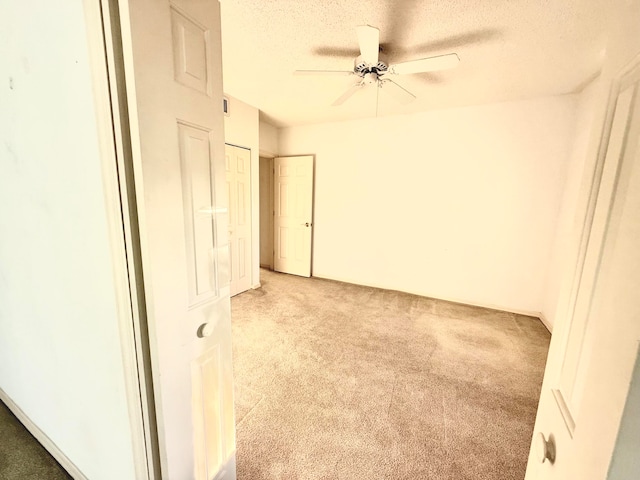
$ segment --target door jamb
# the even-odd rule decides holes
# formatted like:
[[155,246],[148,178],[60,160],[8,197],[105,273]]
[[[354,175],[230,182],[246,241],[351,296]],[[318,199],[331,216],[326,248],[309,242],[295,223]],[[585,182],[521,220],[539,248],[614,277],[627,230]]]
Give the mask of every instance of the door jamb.
[[108,222],[108,233],[113,263],[113,270],[126,396],[128,407],[135,475],[137,480],[153,480],[161,478],[159,449],[153,389],[146,311],[139,244],[139,234],[131,157],[130,136],[124,77],[123,52],[119,13],[120,6],[118,0],[83,0],[89,52],[89,65],[91,72],[95,111]]

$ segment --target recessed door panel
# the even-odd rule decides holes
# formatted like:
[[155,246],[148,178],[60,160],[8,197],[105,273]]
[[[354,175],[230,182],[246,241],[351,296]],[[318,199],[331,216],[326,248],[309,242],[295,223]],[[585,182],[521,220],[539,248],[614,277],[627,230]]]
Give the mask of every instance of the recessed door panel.
[[294,214],[296,218],[305,218],[308,213],[308,208],[306,196],[309,192],[306,192],[304,188],[300,188],[297,184],[293,193],[295,197],[295,203],[294,201],[295,208],[295,212]]
[[178,123],[178,130],[185,227],[185,234],[187,251],[189,286],[189,305],[192,306],[208,299],[213,299],[218,295],[217,256],[215,252],[215,246],[213,216],[213,195],[209,132],[205,129]]
[[285,260],[289,258],[289,247],[290,237],[288,234],[288,227],[279,227],[279,233],[280,241],[278,245],[279,247],[279,254],[278,256],[280,260]]
[[304,227],[297,227],[294,234],[295,240],[295,261],[300,262],[305,258],[305,234]]
[[237,184],[237,222],[238,226],[245,226],[247,223],[247,208],[248,206],[246,202],[247,196],[247,191],[244,182],[238,179]]
[[171,7],[172,36],[175,80],[182,84],[199,91],[208,94],[209,90],[210,63],[208,59],[208,51],[211,49],[208,30],[196,21],[174,7]]
[[240,238],[238,241],[238,263],[239,261],[238,268],[238,276],[241,280],[241,278],[246,278],[247,274],[247,265],[245,260],[246,256],[246,243],[244,238]]
[[221,371],[220,348],[216,346],[195,360],[192,366],[192,376],[194,423],[196,438],[200,437],[200,441],[196,443],[196,454],[199,459],[197,463],[199,470],[196,478],[212,479],[223,464],[223,445],[224,439],[222,429],[225,420],[222,418],[223,400],[221,384],[223,376]]
[[279,184],[277,185],[279,196],[276,203],[278,207],[277,211],[280,217],[289,217],[289,184],[284,181],[285,180],[280,180]]
[[279,173],[279,177],[287,177],[291,175],[291,169],[292,167],[290,165],[282,164],[277,167],[277,169]]

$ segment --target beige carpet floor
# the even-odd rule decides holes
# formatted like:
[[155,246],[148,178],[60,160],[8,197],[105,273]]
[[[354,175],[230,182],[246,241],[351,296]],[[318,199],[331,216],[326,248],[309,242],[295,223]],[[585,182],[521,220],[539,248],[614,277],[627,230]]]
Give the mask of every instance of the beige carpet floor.
[[238,480],[283,479],[346,479],[523,480],[550,336],[538,318],[451,303],[402,293],[313,278],[308,279],[261,270],[262,287],[232,298],[232,313],[236,394]]

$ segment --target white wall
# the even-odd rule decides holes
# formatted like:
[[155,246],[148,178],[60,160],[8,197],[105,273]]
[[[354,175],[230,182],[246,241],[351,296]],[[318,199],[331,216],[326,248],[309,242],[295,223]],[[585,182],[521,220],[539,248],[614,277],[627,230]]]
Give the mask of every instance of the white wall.
[[276,127],[264,121],[259,121],[259,145],[260,155],[267,157],[274,157],[278,155],[278,131]]
[[27,2],[4,2],[0,8],[0,30],[2,37],[0,132],[0,388],[53,443],[90,479],[131,479],[134,475],[131,436],[126,399],[124,376],[105,203],[82,3],[63,0],[43,0]]
[[259,262],[260,256],[259,233],[259,152],[260,148],[259,137],[259,110],[235,98],[228,96],[230,116],[225,116],[225,143],[247,148],[251,150],[251,201],[252,215],[251,236],[252,246],[251,251],[252,265],[251,282],[254,287],[259,285]]
[[418,114],[280,129],[279,150],[280,155],[316,154],[313,275],[368,285],[394,289],[440,298],[522,312],[541,312],[545,281],[564,184],[566,168],[572,151],[576,100],[573,95],[525,101],[427,112]]
[[569,280],[566,273],[573,263],[571,252],[574,241],[573,232],[579,231],[579,226],[575,223],[580,220],[577,216],[579,194],[583,181],[584,171],[588,153],[589,141],[591,137],[595,105],[599,92],[602,87],[598,80],[593,80],[578,96],[575,125],[573,135],[574,140],[572,151],[563,174],[564,190],[561,203],[553,246],[546,280],[541,313],[547,326],[551,328],[556,324],[557,308],[564,282]]

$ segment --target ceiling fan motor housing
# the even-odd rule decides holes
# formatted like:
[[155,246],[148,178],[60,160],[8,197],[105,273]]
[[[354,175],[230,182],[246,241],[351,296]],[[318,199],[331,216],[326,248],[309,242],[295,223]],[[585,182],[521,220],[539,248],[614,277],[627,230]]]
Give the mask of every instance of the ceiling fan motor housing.
[[[379,29],[369,25],[359,25],[357,29],[359,48],[361,55],[354,59],[353,73],[361,78],[350,86],[345,93],[336,100],[332,105],[337,106],[342,104],[364,86],[373,85],[380,88],[384,85],[388,85],[390,91],[394,91],[400,102],[409,102],[417,97],[390,78],[391,76],[413,74],[440,70],[455,67],[460,60],[457,54],[453,53],[425,58],[406,61],[389,65],[388,61],[381,49]],[[295,72],[299,74],[309,74],[352,75],[351,71],[317,70],[304,70]]]
[[365,79],[365,75],[373,73],[377,76],[380,76],[387,72],[388,68],[388,65],[385,58],[379,53],[379,58],[377,64],[373,65],[366,63],[363,59],[361,55],[357,57],[354,62],[354,73]]

